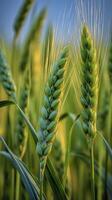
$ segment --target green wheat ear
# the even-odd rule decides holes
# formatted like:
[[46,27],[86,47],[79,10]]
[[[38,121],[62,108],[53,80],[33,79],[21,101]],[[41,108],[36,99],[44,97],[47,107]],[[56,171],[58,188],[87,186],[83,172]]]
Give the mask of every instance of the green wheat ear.
[[40,160],[40,170],[44,175],[45,165],[46,167],[47,158],[51,150],[53,143],[56,131],[57,121],[58,107],[60,99],[60,95],[61,93],[64,76],[65,66],[67,58],[68,48],[65,48],[62,52],[59,58],[55,64],[54,64],[52,72],[48,80],[46,87],[45,86],[44,104],[41,111],[40,125],[40,129],[38,133],[38,137],[37,150]]
[[97,107],[97,103],[98,79],[98,71],[96,59],[96,52],[94,47],[92,38],[90,33],[86,25],[85,24],[82,31],[81,42],[81,48],[82,66],[82,72],[83,72],[82,76],[82,80],[81,93],[82,91],[81,101],[83,108],[82,116],[83,126],[83,130],[86,135],[90,138],[94,138],[96,131],[96,119]]
[[27,19],[28,13],[33,5],[33,4],[35,0],[24,0],[23,4],[22,5],[16,18],[14,24],[15,37],[19,37],[17,36],[19,35],[22,28],[24,24],[26,17]]
[[[17,117],[17,121],[16,125],[17,123],[16,130],[16,145],[18,146],[19,150],[19,155],[22,159],[25,153],[27,142],[27,138],[28,136],[26,134],[24,128],[25,130],[25,122],[20,112],[18,110]],[[26,71],[23,83],[23,86],[21,87],[20,92],[19,105],[23,112],[25,113],[27,112],[28,104],[28,100],[30,92],[30,78],[29,69],[26,70],[28,71]]]
[[12,100],[16,101],[16,88],[14,82],[12,78],[11,71],[6,61],[4,56],[0,50],[0,82],[3,86],[7,94]]
[[26,69],[27,64],[29,60],[30,54],[30,49],[32,42],[36,40],[39,41],[39,39],[41,35],[41,31],[43,26],[44,20],[46,16],[46,10],[45,8],[41,10],[39,14],[34,21],[34,22],[29,33],[25,43],[25,45],[22,55],[20,63],[20,70],[23,71]]

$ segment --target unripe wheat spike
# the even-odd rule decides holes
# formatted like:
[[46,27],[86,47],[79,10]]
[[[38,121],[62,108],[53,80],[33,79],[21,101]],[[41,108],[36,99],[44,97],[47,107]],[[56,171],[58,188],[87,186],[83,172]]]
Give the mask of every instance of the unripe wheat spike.
[[36,38],[38,42],[41,34],[41,32],[43,25],[46,14],[46,9],[42,9],[39,14],[35,20],[33,24],[26,40],[24,50],[22,54],[22,57],[20,63],[20,70],[23,71],[26,69],[26,65],[27,65],[30,54],[30,47],[33,41],[35,41]]
[[[41,111],[40,125],[40,129],[38,133],[38,137],[37,150],[40,160],[40,173],[41,177],[40,178],[41,180],[39,181],[43,182],[43,178],[46,164],[48,156],[51,151],[54,139],[56,132],[57,121],[58,107],[60,98],[61,90],[63,82],[64,76],[64,67],[66,63],[67,58],[67,54],[68,50],[66,47],[62,52],[59,58],[55,64],[54,64],[52,72],[48,80],[46,87],[45,86],[44,104]],[[41,186],[43,184],[42,182]]]
[[98,73],[96,59],[96,54],[95,50],[93,46],[93,41],[90,33],[86,25],[83,28],[81,39],[81,48],[82,66],[82,72],[83,72],[82,76],[82,80],[81,93],[82,91],[81,101],[83,108],[82,116],[83,124],[83,128],[84,132],[88,137],[92,138],[95,136],[96,130],[96,116],[97,100],[98,82]]
[[22,28],[24,24],[25,20],[26,19],[31,8],[32,7],[35,0],[24,0],[24,2],[20,9],[18,14],[15,20],[14,25],[15,37],[17,37],[19,35]]
[[[19,149],[19,155],[22,159],[23,157],[26,149],[27,141],[27,135],[25,133],[25,123],[22,116],[21,115],[21,114],[18,110],[17,120],[16,135],[16,141],[17,141],[16,143]],[[24,81],[23,86],[20,91],[20,96],[19,105],[23,112],[25,113],[27,112],[28,104],[28,100],[30,89],[30,84],[29,69],[28,69],[25,75],[25,77]]]
[[16,99],[16,88],[14,82],[12,78],[11,71],[6,61],[4,56],[0,50],[0,82],[3,86],[7,94],[10,98],[15,101]]

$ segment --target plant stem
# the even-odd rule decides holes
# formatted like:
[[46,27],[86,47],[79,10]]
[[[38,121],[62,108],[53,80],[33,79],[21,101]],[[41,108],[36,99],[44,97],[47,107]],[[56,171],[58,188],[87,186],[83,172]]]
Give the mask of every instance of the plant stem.
[[[112,92],[110,88],[110,100],[109,107],[108,122],[108,132],[107,130],[108,135],[108,139],[111,145],[111,137],[112,123]],[[108,168],[109,162],[108,164],[109,160],[108,157],[108,153],[106,150],[106,158],[104,159],[106,159],[105,163],[106,161],[105,168],[105,185],[104,183],[105,190],[105,194],[104,192],[105,196],[103,197],[107,198],[107,193],[106,188],[108,177]]]
[[41,170],[41,166],[40,169],[40,200],[44,199],[43,198],[43,171]]
[[66,150],[65,161],[64,172],[63,181],[64,189],[66,185],[67,174],[69,163],[69,159],[71,148],[71,144],[72,134],[75,123],[76,122],[74,122],[70,130],[70,132],[67,139],[67,145],[66,149],[68,150]]
[[16,200],[19,200],[20,196],[20,177],[17,171],[16,176],[16,198],[15,196]]
[[95,200],[95,182],[94,169],[94,147],[93,140],[91,141],[90,150],[90,155],[91,169],[91,186],[92,196],[92,200]]

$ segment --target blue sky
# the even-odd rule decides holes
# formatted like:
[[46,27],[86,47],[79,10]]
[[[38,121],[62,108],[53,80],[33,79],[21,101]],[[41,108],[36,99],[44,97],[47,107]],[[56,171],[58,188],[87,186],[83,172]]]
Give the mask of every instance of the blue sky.
[[[59,33],[66,36],[67,35],[68,27],[70,28],[71,33],[75,26],[77,27],[78,26],[77,13],[75,9],[74,10],[75,5],[77,8],[78,2],[81,0],[34,0],[36,1],[35,6],[33,13],[38,14],[39,10],[43,7],[46,6],[48,10],[48,16],[46,21],[47,23],[49,22],[53,23],[55,27],[58,26],[57,31],[58,29]],[[12,40],[13,34],[13,26],[14,20],[21,5],[23,1],[24,0],[0,0],[0,36],[5,37],[8,41]],[[112,15],[112,0],[82,0],[87,8],[87,4],[94,1],[96,6],[94,10],[97,9],[98,11],[100,7],[101,9],[101,16],[103,13],[104,18],[103,22],[104,22],[105,27],[104,25],[105,36],[107,33],[108,25],[111,21]],[[31,12],[25,26],[21,35],[22,35],[23,38],[24,36],[27,31],[30,24],[32,20],[32,14]],[[79,6],[79,12],[81,12],[81,8]],[[65,10],[65,16],[63,21],[64,12]],[[90,8],[88,9],[89,11],[87,12],[90,12]],[[63,22],[65,24],[62,26]],[[97,12],[96,10],[95,13]]]

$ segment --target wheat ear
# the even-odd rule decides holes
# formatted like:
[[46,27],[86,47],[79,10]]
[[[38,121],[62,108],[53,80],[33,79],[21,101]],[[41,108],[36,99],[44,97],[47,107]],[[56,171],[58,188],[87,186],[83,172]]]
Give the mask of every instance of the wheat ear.
[[33,41],[37,40],[38,41],[41,35],[41,31],[43,26],[44,20],[46,16],[46,10],[45,8],[41,10],[39,14],[34,21],[34,22],[29,33],[25,43],[24,51],[23,51],[20,63],[20,67],[19,67],[21,71],[24,71],[25,70],[29,59],[30,53],[30,47]]
[[0,81],[4,88],[7,94],[12,100],[16,101],[16,89],[15,84],[12,78],[10,67],[8,65],[2,52],[0,50]]
[[[45,89],[44,104],[41,111],[40,125],[40,129],[38,133],[38,137],[37,150],[40,160],[40,177],[41,187],[43,183],[43,178],[46,164],[48,156],[51,151],[56,131],[57,120],[58,108],[60,97],[63,81],[64,77],[64,73],[65,69],[64,67],[67,59],[67,54],[68,50],[66,47],[62,52],[59,58],[53,67],[52,72],[49,78],[46,86]],[[41,189],[41,194],[42,192],[42,187]]]
[[98,98],[97,100],[98,86],[98,68],[96,60],[96,53],[95,49],[93,45],[93,41],[90,33],[86,25],[83,28],[81,39],[81,49],[82,65],[82,69],[83,75],[82,73],[82,78],[81,93],[82,91],[81,101],[83,108],[82,116],[83,124],[83,128],[84,132],[90,139],[95,137],[96,131],[96,120],[97,108],[97,104]]
[[17,38],[20,33],[21,30],[27,17],[29,12],[32,7],[35,0],[24,0],[24,1],[19,11],[17,16],[16,17],[14,24],[15,37]]
[[[20,112],[18,112],[17,115],[17,121],[16,125],[17,123],[16,132],[16,141],[17,141],[16,143],[19,149],[19,155],[21,158],[22,159],[25,153],[27,142],[27,135],[25,133],[25,123],[23,119],[23,117],[22,117]],[[25,74],[23,85],[20,89],[20,92],[19,105],[23,112],[26,113],[27,111],[28,105],[28,101],[30,90],[30,83],[29,70],[28,68]]]
[[94,140],[96,133],[96,126],[97,108],[97,104],[98,98],[97,100],[98,92],[98,66],[96,60],[96,52],[93,44],[93,40],[91,35],[86,25],[85,24],[82,31],[81,40],[81,47],[82,67],[82,73],[83,71],[82,78],[82,82],[81,93],[82,91],[81,102],[83,107],[82,118],[83,131],[87,137],[90,151],[91,171],[92,197],[93,200],[95,199],[94,179],[94,159],[93,146]]

